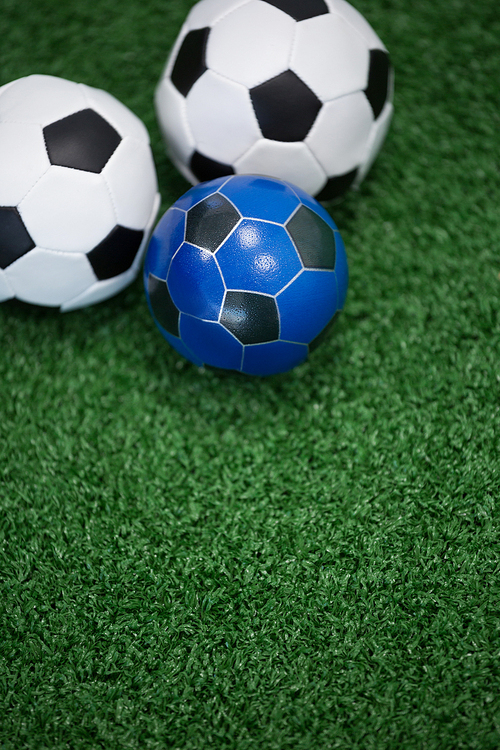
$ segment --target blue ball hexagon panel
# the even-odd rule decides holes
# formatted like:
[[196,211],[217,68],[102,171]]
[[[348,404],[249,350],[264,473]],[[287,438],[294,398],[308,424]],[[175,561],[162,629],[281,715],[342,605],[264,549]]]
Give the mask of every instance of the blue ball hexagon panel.
[[166,279],[167,274],[171,259],[184,240],[186,213],[178,208],[172,207],[164,214],[151,237],[148,248],[145,261],[144,274],[145,284],[147,281],[147,277],[150,271],[156,276]]
[[180,311],[197,317],[203,320],[210,320],[217,321],[225,291],[219,269],[213,255],[208,251],[193,246],[185,242],[181,246],[172,259],[167,276],[167,284],[173,301]]
[[194,351],[199,358],[206,364],[215,367],[239,370],[241,366],[243,350],[243,345],[227,330],[219,324],[207,321],[203,321],[188,315],[181,315],[180,322],[180,334],[186,346]]
[[216,254],[227,288],[231,289],[276,294],[301,270],[301,263],[293,244],[284,227],[279,225],[254,219],[244,218],[219,249]]
[[336,277],[334,271],[322,271],[305,269],[298,278],[278,295],[276,299],[280,313],[281,325],[280,339],[287,341],[299,342],[307,344],[318,335],[327,324],[338,309],[338,297]]
[[277,223],[284,224],[301,203],[296,193],[289,184],[276,180],[272,180],[256,175],[242,175],[237,181],[229,180],[220,188],[220,192],[230,199],[243,216],[247,218],[265,219]]

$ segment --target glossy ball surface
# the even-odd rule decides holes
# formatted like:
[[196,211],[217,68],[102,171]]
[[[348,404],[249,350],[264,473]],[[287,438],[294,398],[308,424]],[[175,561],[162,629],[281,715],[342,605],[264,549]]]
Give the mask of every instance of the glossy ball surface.
[[305,361],[325,330],[343,307],[348,285],[348,272],[345,248],[337,227],[326,210],[313,198],[296,186],[276,179],[250,175],[224,177],[193,187],[165,213],[153,233],[146,255],[144,270],[145,291],[151,313],[161,333],[178,352],[197,365],[236,370],[247,374],[265,376],[285,372]]

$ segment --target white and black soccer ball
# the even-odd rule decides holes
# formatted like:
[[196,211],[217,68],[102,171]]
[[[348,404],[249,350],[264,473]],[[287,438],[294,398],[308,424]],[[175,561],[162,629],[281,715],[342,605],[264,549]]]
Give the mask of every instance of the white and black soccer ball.
[[57,307],[64,311],[83,307],[113,296],[134,280],[138,273],[146,244],[160,204],[155,168],[146,127],[138,117],[108,92],[53,76],[33,75],[9,83],[0,88],[0,302],[14,297],[33,304]]
[[364,17],[344,0],[201,0],[191,9],[176,40],[156,90],[156,112],[170,158],[191,184],[229,174],[263,174],[292,182],[320,200],[329,201],[361,183],[383,143],[392,116],[393,73],[386,48]]

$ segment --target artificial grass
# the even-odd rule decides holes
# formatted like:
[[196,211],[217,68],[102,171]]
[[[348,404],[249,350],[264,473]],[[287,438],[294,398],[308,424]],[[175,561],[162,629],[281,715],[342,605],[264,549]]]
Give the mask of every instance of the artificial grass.
[[[335,336],[321,345],[308,362],[287,375],[261,380],[195,369],[166,345],[149,317],[140,281],[109,302],[66,315],[12,301],[0,305],[0,496],[1,500],[0,745],[3,749],[136,748],[304,750],[311,748],[496,748],[500,745],[499,602],[499,213],[498,12],[493,1],[431,3],[355,2],[388,46],[396,71],[395,119],[384,148],[361,189],[330,209],[347,245],[351,279],[346,308]],[[153,91],[167,52],[191,3],[99,0],[91,6],[72,0],[63,5],[5,0],[2,13],[1,83],[34,72],[54,74],[107,89],[142,117],[151,133],[165,210],[188,186],[165,159],[152,107]]]

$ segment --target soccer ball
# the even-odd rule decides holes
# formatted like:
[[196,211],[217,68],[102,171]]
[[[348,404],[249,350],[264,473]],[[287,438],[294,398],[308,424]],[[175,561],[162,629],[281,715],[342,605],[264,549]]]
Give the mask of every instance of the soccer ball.
[[260,176],[240,175],[219,178],[193,187],[168,210],[156,227],[147,250],[144,269],[145,290],[151,313],[160,331],[175,349],[198,366],[208,365],[262,376],[285,372],[305,361],[344,304],[348,282],[347,260],[341,236],[327,211],[313,198],[299,188],[280,180]]
[[147,131],[141,120],[109,93],[60,78],[33,74],[0,87],[0,301],[14,298],[40,305],[59,307],[64,311],[83,307],[110,297],[132,282],[137,275],[160,201],[154,164]]
[[158,120],[171,160],[191,184],[229,174],[264,174],[292,182],[324,202],[333,199],[361,183],[381,147],[392,117],[393,72],[385,46],[362,15],[344,0],[202,0],[192,7],[173,47],[156,90],[155,101]]

